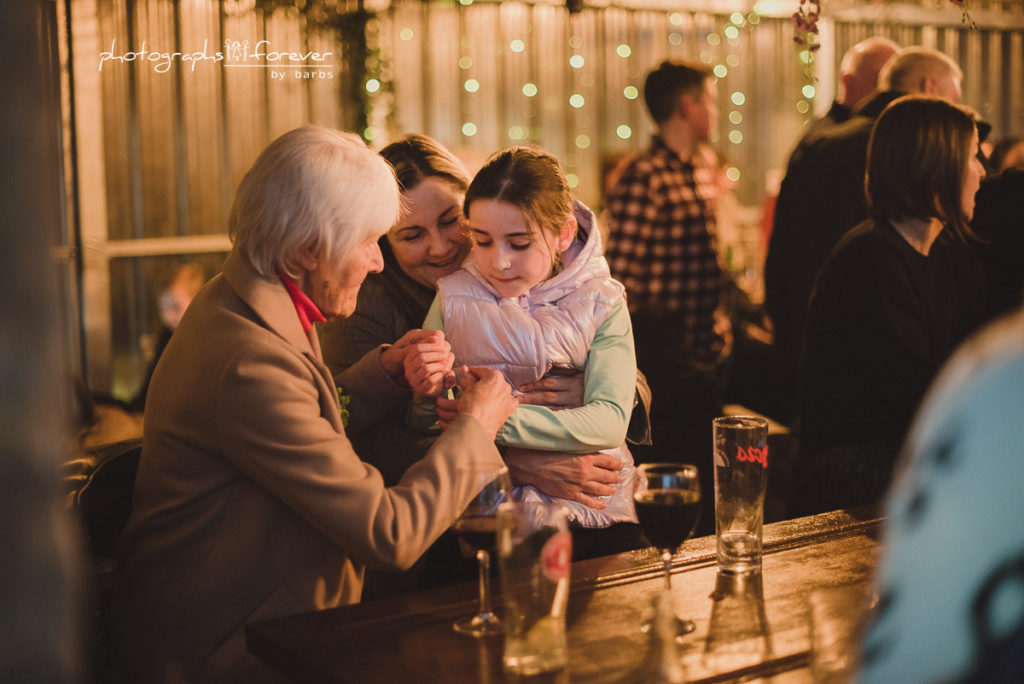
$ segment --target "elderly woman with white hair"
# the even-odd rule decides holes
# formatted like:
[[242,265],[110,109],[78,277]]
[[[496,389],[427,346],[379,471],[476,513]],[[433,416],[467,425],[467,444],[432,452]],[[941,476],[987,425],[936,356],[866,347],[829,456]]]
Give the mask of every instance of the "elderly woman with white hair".
[[[229,220],[233,247],[222,272],[195,297],[154,373],[146,407],[143,450],[110,613],[110,628],[116,674],[126,681],[264,681],[274,674],[245,652],[243,626],[250,621],[359,601],[364,566],[407,568],[451,524],[475,492],[470,472],[504,465],[493,443],[496,432],[517,404],[499,374],[484,368],[465,373],[458,418],[396,486],[387,489],[379,473],[359,459],[345,434],[376,421],[414,388],[436,381],[452,364],[446,341],[434,331],[412,330],[393,345],[379,347],[335,379],[324,365],[313,322],[351,315],[363,277],[383,267],[377,241],[399,214],[399,191],[391,167],[353,135],[309,126],[282,135],[263,152],[240,183]],[[335,380],[351,398],[349,426],[345,428]]]

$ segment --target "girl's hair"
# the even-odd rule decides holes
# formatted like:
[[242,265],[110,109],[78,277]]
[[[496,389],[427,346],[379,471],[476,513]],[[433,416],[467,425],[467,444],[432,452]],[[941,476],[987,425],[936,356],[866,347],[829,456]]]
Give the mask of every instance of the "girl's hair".
[[460,161],[442,145],[432,138],[419,134],[410,134],[382,148],[380,154],[394,169],[402,192],[413,190],[426,178],[435,177],[446,180],[463,193],[469,184],[469,175]]
[[969,163],[973,154],[972,143],[976,134],[976,113],[969,108],[937,97],[922,95],[909,95],[893,100],[877,119],[869,139],[867,172],[865,182],[869,213],[874,218],[938,218],[950,226],[954,233],[963,240],[977,238],[970,228],[962,207],[962,195]]
[[260,154],[239,185],[229,219],[229,234],[236,248],[262,276],[271,278],[277,270],[295,278],[301,273],[300,252],[311,245],[327,259],[344,261],[351,250],[368,238],[380,236],[398,219],[400,206],[399,193],[393,170],[356,135],[318,126],[307,126],[287,132],[275,140]]
[[468,219],[471,202],[481,199],[498,200],[512,205],[519,209],[533,228],[557,235],[565,221],[573,214],[573,200],[565,177],[558,161],[553,155],[538,149],[526,147],[511,147],[496,153],[490,157],[474,178],[467,189],[463,207],[464,214]]

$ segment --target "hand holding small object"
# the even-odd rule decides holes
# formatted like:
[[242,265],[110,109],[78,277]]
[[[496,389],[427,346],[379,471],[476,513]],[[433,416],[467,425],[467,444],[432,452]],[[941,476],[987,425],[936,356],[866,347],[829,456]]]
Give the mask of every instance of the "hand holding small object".
[[457,412],[471,415],[481,423],[492,439],[496,436],[497,432],[519,404],[512,396],[510,386],[499,371],[483,367],[469,367],[464,365],[459,368],[459,386],[463,390],[457,402]]
[[381,360],[386,370],[394,377],[403,379],[416,393],[426,397],[435,397],[443,391],[446,376],[450,374],[454,361],[454,357],[442,331],[417,329],[408,332],[382,353]]

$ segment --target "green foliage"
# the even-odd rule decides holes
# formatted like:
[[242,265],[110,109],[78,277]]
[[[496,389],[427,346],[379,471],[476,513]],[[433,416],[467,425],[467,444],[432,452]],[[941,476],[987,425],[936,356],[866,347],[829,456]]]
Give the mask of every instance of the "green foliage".
[[344,389],[338,386],[337,390],[340,406],[340,410],[343,426],[348,427],[350,415],[348,407],[351,402],[351,396],[344,393]]

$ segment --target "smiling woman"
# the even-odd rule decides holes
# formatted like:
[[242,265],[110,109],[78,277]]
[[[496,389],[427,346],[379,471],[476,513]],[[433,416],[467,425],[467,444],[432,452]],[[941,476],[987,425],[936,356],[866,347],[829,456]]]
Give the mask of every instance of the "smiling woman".
[[[464,167],[448,150],[427,136],[411,134],[385,147],[380,154],[394,169],[402,193],[403,207],[398,219],[377,242],[385,265],[382,272],[369,274],[360,291],[354,313],[343,320],[321,324],[318,328],[325,361],[334,373],[344,372],[372,349],[399,339],[410,330],[420,328],[435,294],[438,279],[457,270],[470,249],[462,217],[462,201],[469,179]],[[405,427],[405,406],[399,406],[383,421],[355,438],[362,457],[380,468],[386,482],[396,482],[410,465],[422,457],[429,445],[423,435]]]

